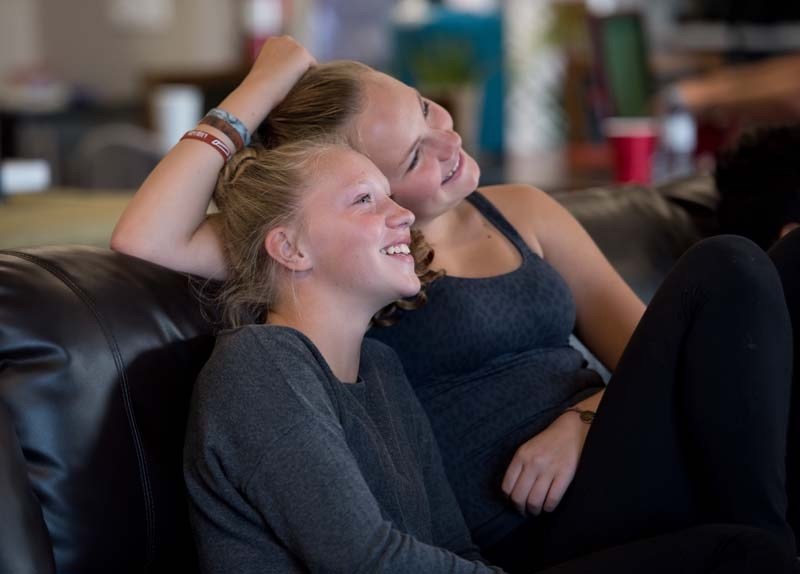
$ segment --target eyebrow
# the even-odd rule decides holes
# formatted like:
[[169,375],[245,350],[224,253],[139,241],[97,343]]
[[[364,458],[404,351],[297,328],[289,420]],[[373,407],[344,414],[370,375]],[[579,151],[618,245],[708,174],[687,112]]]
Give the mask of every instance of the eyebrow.
[[363,178],[360,178],[356,180],[348,187],[352,189],[353,188],[365,187],[379,191],[384,192],[386,195],[391,197],[391,193],[390,189],[388,185],[386,186],[379,184],[376,185],[376,182],[372,180]]
[[[401,161],[398,165],[398,168],[402,166],[407,160],[409,156],[418,144],[421,138],[418,137],[412,144],[406,153],[402,157]],[[420,107],[421,111],[425,110],[424,109],[422,98],[418,90],[416,93]]]

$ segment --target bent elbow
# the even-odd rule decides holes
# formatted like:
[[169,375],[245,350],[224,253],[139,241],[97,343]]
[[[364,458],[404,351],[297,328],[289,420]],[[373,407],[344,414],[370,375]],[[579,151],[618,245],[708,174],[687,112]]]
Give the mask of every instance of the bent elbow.
[[152,261],[154,257],[154,252],[141,236],[136,235],[119,228],[119,225],[112,233],[109,244],[109,248],[113,251],[118,253]]
[[117,227],[112,233],[110,240],[109,246],[111,250],[123,254],[136,256],[138,251],[137,244],[132,238]]

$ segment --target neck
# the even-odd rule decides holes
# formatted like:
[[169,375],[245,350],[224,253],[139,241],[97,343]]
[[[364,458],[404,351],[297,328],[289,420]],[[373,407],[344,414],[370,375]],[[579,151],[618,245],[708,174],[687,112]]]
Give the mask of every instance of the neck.
[[467,202],[463,200],[456,205],[441,214],[431,218],[425,219],[417,218],[414,227],[423,233],[427,242],[435,248],[437,246],[441,247],[446,245],[451,241],[458,237],[458,232],[463,231],[463,227],[462,223],[468,212]]
[[351,306],[341,304],[341,296],[338,301],[317,296],[311,297],[298,293],[291,303],[280,305],[270,312],[267,323],[287,326],[298,330],[308,337],[315,345],[336,377],[342,382],[351,383],[357,381],[360,363],[361,346],[372,315],[368,312],[354,313]]

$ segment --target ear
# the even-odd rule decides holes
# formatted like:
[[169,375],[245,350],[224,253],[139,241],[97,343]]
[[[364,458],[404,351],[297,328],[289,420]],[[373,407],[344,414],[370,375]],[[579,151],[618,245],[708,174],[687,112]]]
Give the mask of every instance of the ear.
[[269,255],[276,261],[291,271],[309,271],[312,267],[310,258],[299,245],[295,232],[283,226],[279,226],[269,231],[264,242],[264,246]]

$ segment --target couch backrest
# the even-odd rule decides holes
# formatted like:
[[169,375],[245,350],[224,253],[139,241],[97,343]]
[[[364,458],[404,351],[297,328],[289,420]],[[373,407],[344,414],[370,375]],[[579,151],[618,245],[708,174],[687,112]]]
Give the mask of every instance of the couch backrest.
[[[212,329],[191,293],[188,277],[131,257],[96,248],[65,246],[0,252],[0,521],[0,573],[117,573],[194,572],[195,553],[188,525],[181,466],[184,428],[192,385],[213,345]],[[558,198],[590,232],[612,263],[647,301],[678,256],[701,235],[686,209],[650,189],[614,187],[558,194]]]
[[3,526],[0,538],[0,572],[49,572],[94,573],[193,572],[195,555],[188,524],[181,469],[184,428],[192,385],[213,344],[211,330],[190,290],[188,277],[130,257],[95,248],[67,246],[0,252],[0,514]]
[[694,201],[677,202],[654,188],[630,185],[592,188],[555,194],[556,199],[570,211],[589,233],[607,258],[643,301],[648,302],[677,259],[707,231],[698,225],[698,220],[711,209]]

